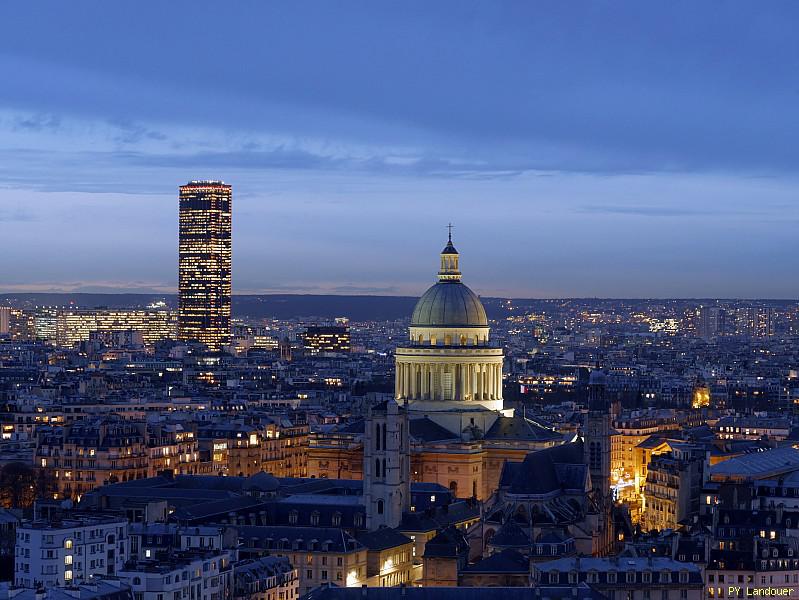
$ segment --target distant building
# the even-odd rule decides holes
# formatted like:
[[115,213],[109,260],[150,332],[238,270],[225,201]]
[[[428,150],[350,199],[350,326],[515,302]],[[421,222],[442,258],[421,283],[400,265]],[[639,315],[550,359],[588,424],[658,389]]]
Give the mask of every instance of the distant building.
[[211,351],[219,351],[231,341],[231,221],[232,187],[219,181],[193,181],[180,187],[179,210],[179,298],[178,334],[180,340],[201,342]]
[[307,328],[302,336],[305,350],[312,354],[334,354],[349,353],[351,349],[351,337],[349,327],[344,325],[338,325],[334,326],[312,326]]
[[[55,316],[56,323],[55,338],[49,340],[62,348],[71,348],[79,342],[90,340],[93,334],[95,339],[108,342],[112,345],[134,344],[138,335],[144,345],[150,347],[154,346],[156,342],[166,339],[174,338],[176,333],[175,312],[160,310],[108,309],[64,309],[56,311]],[[46,330],[36,336],[48,339]]]
[[726,314],[723,308],[716,306],[701,306],[697,311],[697,333],[699,337],[708,340],[712,339],[723,334],[726,326]]
[[11,307],[0,306],[0,337],[6,337],[10,335]]

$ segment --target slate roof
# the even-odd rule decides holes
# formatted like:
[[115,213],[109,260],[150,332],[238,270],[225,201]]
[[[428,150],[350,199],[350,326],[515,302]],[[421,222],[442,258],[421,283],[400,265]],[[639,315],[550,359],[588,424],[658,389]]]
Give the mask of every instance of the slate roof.
[[[244,548],[272,549],[276,550],[293,548],[295,546],[300,550],[309,549],[312,543],[318,543],[321,550],[323,543],[328,543],[327,552],[344,552],[362,549],[365,547],[361,543],[340,528],[283,526],[237,526],[239,541]],[[288,547],[284,546],[288,541]]]
[[543,426],[537,422],[521,415],[516,415],[512,417],[500,416],[494,423],[485,434],[485,439],[492,440],[552,441],[560,440],[562,436],[558,432]]
[[208,502],[185,506],[178,508],[173,512],[171,517],[178,521],[192,521],[200,519],[206,519],[218,515],[226,515],[231,512],[258,507],[266,508],[270,504],[248,496],[241,496],[218,501]]
[[425,442],[430,442],[444,440],[460,439],[460,436],[450,431],[436,423],[427,417],[411,419],[409,423],[409,431],[411,436],[417,440]]
[[529,547],[531,543],[530,538],[520,525],[511,520],[509,520],[501,526],[494,536],[490,540],[489,544],[493,546],[514,547]]
[[578,442],[548,448],[529,453],[522,463],[504,462],[499,486],[511,494],[524,495],[545,495],[566,489],[584,491],[587,474],[587,467],[583,462],[583,444]]
[[357,537],[358,541],[371,550],[382,550],[412,543],[411,539],[395,529],[384,527],[372,532],[366,532],[360,533]]
[[440,532],[426,543],[423,558],[435,557],[442,558],[457,558],[469,553],[469,544],[461,531],[454,526],[450,526]]
[[782,447],[774,449],[733,458],[711,466],[710,473],[712,478],[738,477],[749,479],[760,479],[799,469],[799,451],[791,447]]
[[346,588],[329,586],[317,588],[304,597],[304,600],[544,600],[607,600],[604,596],[583,583],[574,588],[547,586],[535,588],[525,587],[380,587]]
[[500,552],[496,553],[473,564],[465,566],[462,571],[466,573],[495,574],[524,574],[529,572],[530,568],[529,563],[529,559],[513,549],[507,549]]
[[480,514],[480,507],[476,504],[472,504],[468,501],[459,501],[451,504],[445,509],[439,508],[429,511],[404,513],[398,530],[409,532],[427,532],[437,530],[450,525],[477,518]]

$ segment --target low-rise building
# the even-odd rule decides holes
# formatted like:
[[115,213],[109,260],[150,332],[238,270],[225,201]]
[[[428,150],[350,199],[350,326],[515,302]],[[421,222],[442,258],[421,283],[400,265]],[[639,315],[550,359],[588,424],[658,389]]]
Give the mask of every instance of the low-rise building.
[[24,521],[17,527],[15,555],[14,581],[17,586],[29,588],[44,586],[65,586],[79,584],[100,576],[115,575],[120,571],[129,554],[128,522],[124,519],[98,516],[75,516],[61,520]]
[[299,578],[297,569],[293,567],[286,557],[267,556],[259,559],[251,559],[240,561],[234,565],[234,580],[233,599],[238,600],[295,600],[299,594]]

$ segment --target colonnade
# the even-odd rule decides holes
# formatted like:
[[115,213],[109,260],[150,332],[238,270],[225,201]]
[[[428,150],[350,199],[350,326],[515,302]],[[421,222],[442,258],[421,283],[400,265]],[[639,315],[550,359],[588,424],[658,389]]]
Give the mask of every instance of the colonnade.
[[479,401],[498,400],[502,398],[502,364],[494,362],[490,363],[431,363],[397,362],[396,367],[395,397],[399,399],[424,400],[464,400]]

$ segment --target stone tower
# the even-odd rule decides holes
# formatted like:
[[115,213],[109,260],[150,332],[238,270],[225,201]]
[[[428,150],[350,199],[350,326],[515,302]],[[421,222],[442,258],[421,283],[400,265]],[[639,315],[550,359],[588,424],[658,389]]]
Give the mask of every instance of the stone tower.
[[611,445],[612,417],[606,391],[606,374],[597,368],[591,372],[589,380],[589,409],[584,432],[584,454],[591,481],[591,495],[597,520],[593,533],[593,555],[605,556],[611,553],[613,546],[613,522],[612,515],[613,499],[611,489]]
[[604,498],[610,496],[611,454],[611,431],[612,427],[610,409],[606,391],[606,377],[603,371],[596,369],[591,372],[589,380],[589,409],[584,434],[584,449],[587,466],[588,465],[593,489],[595,494]]
[[367,529],[372,530],[382,527],[397,527],[400,523],[403,513],[410,510],[410,458],[408,417],[407,410],[399,406],[395,400],[391,399],[370,408],[365,422],[363,479]]

